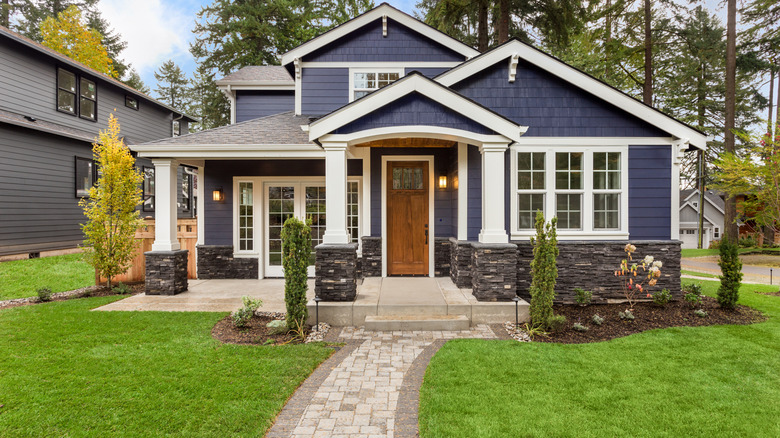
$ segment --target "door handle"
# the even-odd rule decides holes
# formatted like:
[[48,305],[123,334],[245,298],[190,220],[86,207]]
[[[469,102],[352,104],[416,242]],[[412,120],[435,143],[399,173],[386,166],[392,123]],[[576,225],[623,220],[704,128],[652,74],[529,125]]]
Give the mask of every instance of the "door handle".
[[425,244],[428,245],[428,239],[429,233],[428,228],[428,224],[425,224],[425,232],[424,230],[425,238]]

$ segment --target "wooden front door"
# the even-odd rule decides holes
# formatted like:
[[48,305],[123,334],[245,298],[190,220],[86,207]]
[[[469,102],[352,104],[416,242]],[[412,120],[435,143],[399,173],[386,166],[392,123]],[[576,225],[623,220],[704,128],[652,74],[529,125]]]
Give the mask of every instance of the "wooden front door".
[[387,172],[387,247],[388,251],[387,268],[388,275],[429,275],[429,242],[432,237],[429,232],[429,184],[428,161],[389,161]]

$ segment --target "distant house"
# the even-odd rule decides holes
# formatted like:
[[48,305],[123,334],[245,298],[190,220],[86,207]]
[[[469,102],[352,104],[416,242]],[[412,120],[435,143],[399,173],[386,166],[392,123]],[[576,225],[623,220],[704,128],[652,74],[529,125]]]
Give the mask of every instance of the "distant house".
[[[680,239],[682,243],[682,248],[687,249],[698,248],[698,226],[700,206],[700,192],[696,189],[688,189],[680,191],[680,204],[679,208],[680,222]],[[711,243],[721,239],[724,229],[725,203],[721,194],[713,190],[706,190],[705,194],[702,248],[709,248]]]
[[[187,133],[192,118],[84,65],[5,28],[0,26],[0,256],[15,254],[37,255],[41,252],[73,248],[82,243],[83,237],[79,224],[85,220],[77,201],[86,195],[98,176],[92,153],[92,144],[100,129],[106,128],[109,114],[114,112],[119,120],[126,144],[141,143],[172,136],[174,122],[178,122],[181,133]],[[194,214],[194,183],[191,169],[181,168],[178,172],[179,176],[177,202],[182,215]],[[139,160],[138,165],[146,174],[144,216],[154,214],[154,172],[151,160]]]
[[[164,262],[178,267],[197,256],[199,278],[263,278],[283,276],[280,230],[287,217],[296,216],[312,220],[312,269],[318,296],[326,301],[354,301],[358,278],[396,276],[449,276],[458,287],[471,289],[479,301],[506,301],[517,295],[528,297],[535,215],[540,210],[548,220],[557,217],[560,253],[557,297],[572,300],[575,286],[592,290],[596,299],[620,298],[620,286],[613,276],[628,241],[636,245],[640,255],[652,255],[665,263],[659,286],[679,290],[680,228],[680,162],[686,151],[706,148],[707,135],[516,39],[481,53],[384,3],[280,56],[281,66],[249,66],[217,82],[230,101],[233,124],[211,130],[130,146],[142,157],[156,160],[158,191],[173,192],[173,169],[183,163],[197,166],[206,183],[200,186],[199,244],[196,254],[186,254],[173,239],[173,215],[157,216],[155,248],[147,256],[147,267]],[[148,293],[179,293],[187,288],[186,279],[172,271],[147,273]]]

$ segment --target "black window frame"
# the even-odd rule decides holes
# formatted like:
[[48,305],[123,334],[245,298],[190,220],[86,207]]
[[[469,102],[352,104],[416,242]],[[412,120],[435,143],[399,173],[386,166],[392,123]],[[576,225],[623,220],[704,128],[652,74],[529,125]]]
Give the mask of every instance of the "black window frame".
[[[148,184],[147,171],[151,171],[152,178],[156,177],[155,176],[155,168],[147,166],[142,166],[142,171],[144,178],[142,185],[142,196],[143,202],[142,207],[142,211],[147,212],[155,212],[156,192],[155,181],[153,178],[150,185]],[[147,186],[149,185],[151,186],[151,194],[147,190]],[[147,205],[147,200],[151,200],[150,203],[152,205]]]
[[[75,182],[74,193],[76,198],[90,198],[89,191],[90,187],[94,187],[98,180],[98,163],[94,159],[85,157],[75,156],[74,165],[74,170]],[[79,185],[79,162],[81,161],[88,162],[92,164],[91,169],[92,167],[91,185],[87,190],[87,194],[83,195],[79,193],[80,188]]]
[[[125,95],[125,106],[136,111],[139,111],[140,107],[140,102],[138,98],[129,95]],[[132,106],[128,104],[128,100],[131,100],[135,102],[135,107]]]
[[[66,114],[74,116],[81,119],[94,122],[98,122],[99,94],[96,78],[90,76],[77,73],[71,69],[59,65],[55,65],[55,107],[56,111]],[[60,88],[59,83],[59,78],[61,70],[74,75],[75,79],[74,112],[72,112],[61,109],[59,103],[59,94],[60,90],[70,93],[70,91]],[[81,80],[83,79],[92,83],[95,85],[95,96],[94,100],[81,96]],[[92,101],[95,107],[94,118],[86,117],[81,114],[81,99],[83,98]]]
[[[98,108],[97,103],[97,83],[93,80],[83,76],[79,76],[79,118],[86,120],[93,121],[97,121]],[[93,102],[94,106],[94,118],[88,117],[82,114],[83,105],[82,104],[82,100],[87,100]],[[94,99],[84,96],[82,92],[82,81],[87,81],[93,84],[94,88]]]
[[[62,67],[56,67],[55,90],[55,107],[58,112],[76,116],[78,115],[78,94],[79,76],[75,73]],[[59,95],[60,91],[63,91],[73,96],[73,112],[61,109]],[[63,71],[73,75],[74,81],[74,91],[67,90],[60,87],[60,81],[61,71]]]

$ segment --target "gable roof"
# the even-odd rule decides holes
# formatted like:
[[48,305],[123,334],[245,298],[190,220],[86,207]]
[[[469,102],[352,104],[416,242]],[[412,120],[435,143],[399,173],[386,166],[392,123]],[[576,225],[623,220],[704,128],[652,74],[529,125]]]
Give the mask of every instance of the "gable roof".
[[479,55],[479,51],[445,34],[386,3],[383,3],[373,9],[337,26],[289,51],[282,55],[281,64],[285,66],[302,57],[372,22],[385,16],[461,54],[467,59]]
[[529,127],[519,125],[505,117],[424,76],[420,72],[413,71],[403,78],[393,83],[348,104],[313,122],[309,126],[309,139],[315,140],[340,128],[378,109],[412,93],[418,93],[488,128],[510,140],[517,141]]
[[0,25],[0,36],[4,36],[38,53],[45,55],[59,62],[88,73],[112,85],[117,87],[130,94],[141,98],[146,101],[168,110],[185,118],[191,121],[199,122],[200,120],[165,104],[129,86],[118,80],[100,72],[63,54],[30,39],[7,28]]
[[[546,53],[516,39],[512,39],[503,44],[437,76],[433,79],[448,87],[468,78],[495,64],[506,60],[514,55],[605,101],[654,126],[679,138],[688,140],[690,144],[700,149],[706,149],[707,135],[696,129],[676,119],[581,71]],[[507,71],[510,67],[507,62]]]
[[241,69],[216,81],[216,85],[294,85],[294,81],[287,70],[281,66],[248,66]]
[[[714,190],[705,190],[705,199],[718,210],[725,215],[725,202],[720,193]],[[681,208],[690,201],[693,196],[696,196],[696,200],[700,199],[698,197],[699,189],[686,189],[680,191],[680,208]]]

